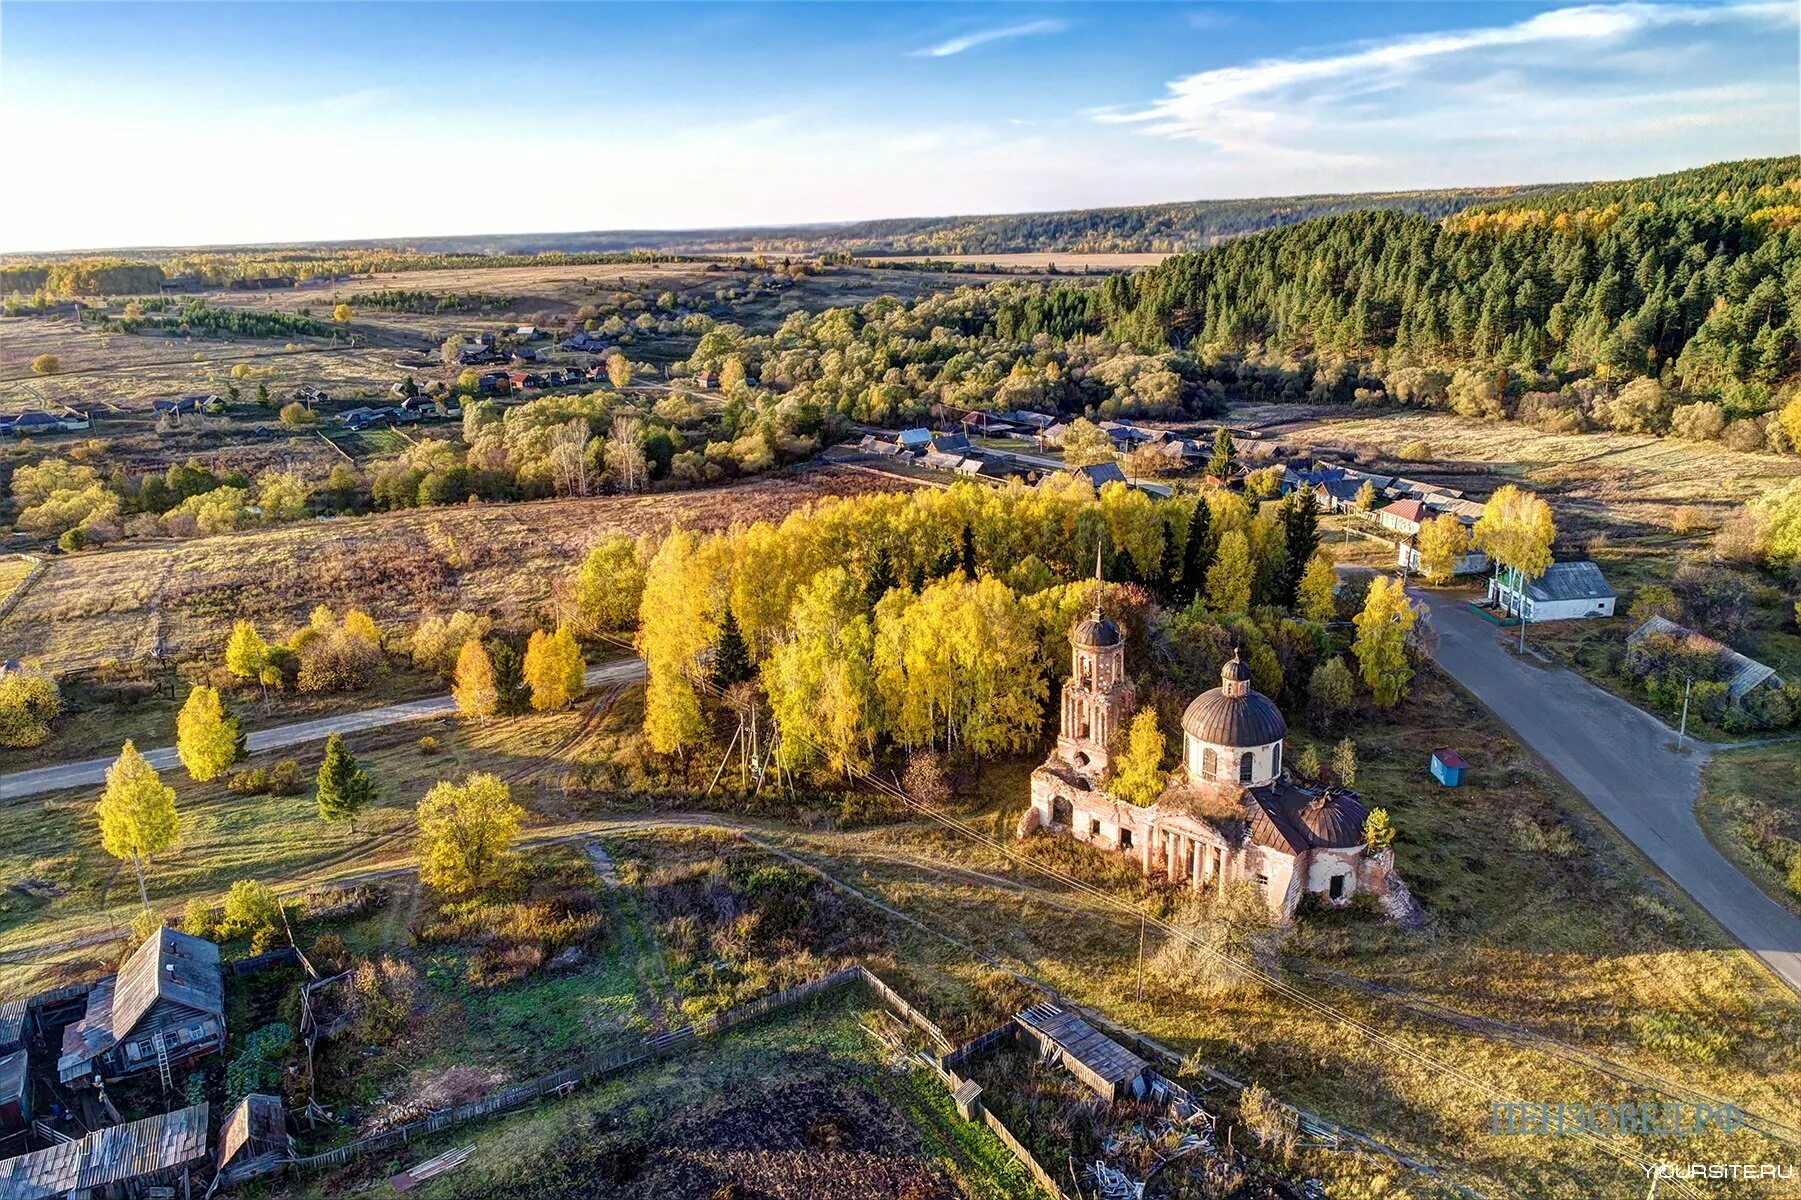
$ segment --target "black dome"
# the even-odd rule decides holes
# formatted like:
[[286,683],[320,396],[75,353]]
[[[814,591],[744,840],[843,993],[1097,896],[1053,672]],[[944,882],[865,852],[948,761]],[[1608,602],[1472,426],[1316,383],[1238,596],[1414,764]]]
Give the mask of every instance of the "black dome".
[[1330,848],[1352,848],[1364,844],[1367,811],[1358,800],[1344,793],[1332,792],[1301,809],[1298,815],[1308,831],[1316,846]]
[[1078,646],[1094,648],[1103,648],[1121,644],[1122,638],[1119,628],[1110,620],[1100,617],[1092,617],[1077,625],[1071,632],[1071,642]]
[[1196,698],[1185,712],[1182,723],[1184,731],[1201,742],[1230,747],[1261,747],[1284,739],[1287,731],[1286,722],[1273,702],[1257,691],[1248,691],[1242,695],[1229,695],[1222,689],[1213,689]]

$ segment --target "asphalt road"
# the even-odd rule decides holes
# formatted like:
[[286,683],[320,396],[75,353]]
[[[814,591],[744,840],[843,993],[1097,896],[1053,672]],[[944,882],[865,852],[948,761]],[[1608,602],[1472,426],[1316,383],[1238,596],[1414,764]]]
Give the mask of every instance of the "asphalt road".
[[1710,748],[1690,739],[1688,754],[1675,753],[1676,733],[1661,721],[1561,667],[1515,657],[1499,644],[1504,632],[1468,610],[1463,600],[1415,590],[1412,597],[1427,607],[1438,642],[1432,654],[1440,666],[1491,709],[1662,870],[1791,987],[1801,994],[1801,920],[1771,899],[1721,855],[1706,838],[1693,814]]
[[[409,721],[453,715],[457,709],[453,697],[446,695],[253,731],[246,736],[248,751],[254,753],[321,740],[333,733],[350,733]],[[114,759],[104,758],[56,765],[0,776],[0,802],[63,789],[101,784]],[[585,677],[588,686],[623,682],[643,677],[646,669],[642,660],[631,658],[591,667]],[[180,765],[174,746],[144,751],[144,758],[160,770]]]

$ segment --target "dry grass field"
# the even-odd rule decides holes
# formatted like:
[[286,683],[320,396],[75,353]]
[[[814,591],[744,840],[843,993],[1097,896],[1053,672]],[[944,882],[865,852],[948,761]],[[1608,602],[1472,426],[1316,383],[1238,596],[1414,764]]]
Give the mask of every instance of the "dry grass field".
[[948,262],[1011,269],[1042,269],[1053,266],[1062,271],[1125,271],[1157,265],[1170,256],[1169,252],[1084,253],[1076,252],[1021,252],[977,255],[908,255],[886,256],[877,261],[910,262]]
[[424,613],[460,608],[493,613],[503,626],[528,620],[549,602],[554,583],[578,565],[586,550],[607,533],[660,534],[669,528],[712,529],[760,519],[775,519],[822,498],[911,488],[909,481],[846,468],[806,467],[726,487],[637,497],[604,497],[407,510],[181,541],[129,543],[97,553],[58,557],[21,602],[0,623],[0,645],[10,657],[39,660],[52,671],[142,657],[160,637],[174,655],[216,652],[237,617],[249,617],[276,631],[301,623],[314,605],[362,606],[384,624],[412,624]]

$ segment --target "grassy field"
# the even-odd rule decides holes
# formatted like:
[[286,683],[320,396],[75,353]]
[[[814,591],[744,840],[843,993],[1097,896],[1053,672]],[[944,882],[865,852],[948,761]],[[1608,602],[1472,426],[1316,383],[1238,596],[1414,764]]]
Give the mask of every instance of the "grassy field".
[[[859,993],[841,991],[801,1008],[732,1031],[680,1057],[641,1068],[558,1101],[482,1125],[448,1132],[409,1150],[402,1162],[420,1161],[453,1145],[474,1145],[469,1165],[426,1183],[418,1194],[439,1200],[504,1194],[533,1200],[638,1195],[753,1195],[785,1200],[861,1200],[872,1196],[968,1197],[972,1200],[1008,1200],[1037,1194],[992,1133],[957,1119],[947,1094],[928,1071],[893,1069],[884,1047],[867,1029],[878,1017]],[[387,1163],[358,1164],[318,1179],[288,1181],[288,1193],[303,1198],[386,1192]]]
[[29,558],[21,555],[0,555],[0,606],[4,606],[23,585],[29,580],[36,569],[37,564]]
[[1789,743],[1716,751],[1706,770],[1697,815],[1710,840],[1723,854],[1777,902],[1801,916],[1801,888],[1790,882],[1801,877],[1801,829],[1801,744]]
[[587,549],[609,532],[660,534],[675,525],[701,530],[781,516],[819,498],[911,487],[903,480],[837,468],[802,468],[726,487],[637,497],[604,497],[407,510],[182,541],[128,543],[97,553],[60,557],[0,624],[0,643],[12,658],[37,659],[53,671],[141,657],[161,634],[170,654],[215,654],[239,616],[259,621],[267,634],[297,626],[316,603],[363,607],[384,625],[410,627],[422,614],[454,607],[492,613],[503,626],[535,618],[551,597],[554,582],[578,566]]
[[1020,252],[980,255],[907,255],[885,256],[879,261],[910,262],[946,262],[1011,269],[1042,269],[1053,266],[1068,271],[1124,271],[1157,265],[1170,256],[1169,252],[1082,253],[1078,252]]

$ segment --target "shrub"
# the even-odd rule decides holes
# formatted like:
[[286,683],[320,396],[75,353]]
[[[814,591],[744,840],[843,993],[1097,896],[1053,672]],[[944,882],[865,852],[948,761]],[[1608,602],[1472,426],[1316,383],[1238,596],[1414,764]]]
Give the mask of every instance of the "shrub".
[[63,706],[58,686],[50,675],[35,668],[8,671],[0,680],[0,746],[27,747],[40,745],[50,737],[52,721],[62,712]]
[[431,735],[425,735],[418,740],[418,749],[422,755],[434,755],[440,751],[441,745],[439,739]]
[[150,910],[142,910],[134,917],[128,939],[129,950],[134,950],[155,935],[166,924],[160,915]]
[[352,973],[352,997],[353,1031],[357,1041],[381,1046],[398,1036],[419,1001],[421,990],[421,982],[414,968],[403,960],[384,955],[379,961],[366,960],[357,964]]
[[227,789],[235,794],[246,795],[257,795],[267,793],[270,789],[270,773],[266,768],[257,767],[253,768],[241,768],[233,773],[227,781]]
[[1787,879],[1788,889],[1798,897],[1801,897],[1801,853],[1791,858]]
[[268,885],[256,880],[241,880],[233,884],[225,900],[219,930],[225,937],[233,937],[281,927],[282,919],[280,900]]
[[334,933],[325,933],[316,938],[312,946],[310,956],[315,966],[325,971],[336,973],[344,969],[349,960],[347,949],[341,937]]
[[226,1088],[229,1104],[235,1104],[249,1094],[273,1092],[281,1083],[283,1062],[294,1040],[294,1033],[290,1026],[277,1022],[255,1029],[246,1041],[244,1051],[226,1067]]
[[303,789],[305,778],[300,764],[292,759],[284,759],[277,762],[269,772],[268,781],[268,790],[277,795],[294,795]]
[[187,903],[181,921],[181,930],[192,936],[213,940],[216,934],[216,911],[211,902],[199,897],[193,897]]
[[88,548],[92,541],[91,533],[85,528],[78,526],[62,533],[58,540],[58,547],[65,552],[77,552]]
[[1396,452],[1396,457],[1402,461],[1413,462],[1422,462],[1433,461],[1435,457],[1429,444],[1423,440],[1413,440],[1402,445]]

